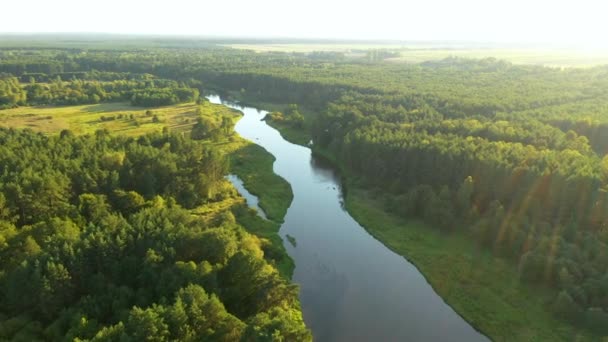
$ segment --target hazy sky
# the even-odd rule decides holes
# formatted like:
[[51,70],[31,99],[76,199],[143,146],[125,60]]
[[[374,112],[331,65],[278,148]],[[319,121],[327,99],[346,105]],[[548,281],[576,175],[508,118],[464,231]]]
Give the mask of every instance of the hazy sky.
[[206,35],[223,36],[269,36],[315,38],[389,39],[408,40],[474,40],[508,42],[558,42],[608,45],[607,0],[580,0],[572,1],[550,0],[426,0],[422,1],[374,0],[174,0],[167,1],[141,0],[0,0],[1,11],[0,32],[90,32]]

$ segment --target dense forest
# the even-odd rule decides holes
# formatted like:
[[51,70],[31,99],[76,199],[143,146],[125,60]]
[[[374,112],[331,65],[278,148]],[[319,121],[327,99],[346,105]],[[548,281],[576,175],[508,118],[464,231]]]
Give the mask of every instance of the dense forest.
[[110,135],[102,130],[91,136],[75,136],[66,130],[59,136],[47,137],[30,131],[0,130],[0,308],[0,337],[16,340],[184,340],[257,340],[280,336],[288,340],[309,338],[298,308],[297,287],[289,284],[265,259],[263,242],[237,223],[231,210],[220,212],[215,219],[206,221],[192,215],[188,209],[234,195],[223,179],[227,171],[227,159],[215,150],[180,135],[154,134],[136,139]]
[[[606,226],[608,222],[608,194],[606,190],[608,159],[594,152],[587,137],[570,130],[564,132],[530,118],[524,123],[506,121],[507,115],[464,119],[423,118],[432,113],[419,106],[397,108],[386,103],[387,109],[367,111],[365,106],[352,105],[346,97],[329,106],[329,110],[320,116],[313,131],[315,143],[327,149],[351,170],[362,177],[368,184],[382,188],[391,194],[386,200],[387,209],[404,216],[418,216],[449,232],[463,230],[497,255],[509,258],[519,265],[522,280],[555,288],[559,291],[553,309],[559,315],[606,333],[608,317],[604,310],[608,309],[608,256]],[[393,122],[396,113],[406,119]],[[410,122],[409,116],[424,117]],[[373,113],[384,113],[389,120]]]
[[[548,305],[558,318],[601,334],[608,334],[608,68],[566,69],[512,64],[494,59],[472,60],[453,58],[414,65],[383,63],[374,58],[354,61],[331,54],[254,53],[221,48],[180,50],[167,48],[143,52],[114,50],[83,51],[14,49],[0,52],[0,107],[30,104],[65,104],[125,100],[137,105],[160,105],[196,99],[199,90],[229,92],[245,99],[291,104],[284,113],[272,113],[269,118],[311,133],[316,150],[330,155],[363,185],[384,193],[386,210],[405,217],[420,217],[448,234],[464,234],[485,249],[518,265],[521,281],[548,289],[556,294]],[[182,313],[197,305],[212,305],[223,328],[211,333],[245,335],[260,331],[255,324],[280,327],[295,334],[305,334],[296,323],[281,321],[281,310],[292,310],[296,291],[270,271],[266,272],[255,243],[230,217],[207,228],[189,220],[180,208],[198,205],[223,194],[215,186],[224,169],[220,156],[195,148],[176,137],[148,137],[136,142],[107,136],[46,138],[30,133],[6,131],[3,136],[2,150],[0,214],[4,221],[2,250],[3,315],[26,314],[5,322],[2,332],[24,320],[38,323],[31,326],[52,335],[66,332],[87,338],[116,334],[137,335],[137,326],[159,320],[160,333],[175,339],[192,333]],[[187,248],[195,241],[221,241],[222,248],[201,256]],[[169,289],[151,288],[148,279],[159,276],[176,277]],[[235,289],[237,280],[252,274],[264,275],[249,284],[256,289]],[[257,302],[262,284],[271,284],[265,303]],[[111,260],[129,261],[132,268],[117,270]],[[235,300],[251,301],[250,311],[241,312]],[[147,222],[163,222],[171,227],[157,231]],[[319,114],[304,118],[297,104]],[[109,304],[123,309],[118,317],[109,315]],[[37,300],[48,302],[43,313],[31,303]],[[25,296],[31,299],[20,304],[9,300]],[[189,175],[206,175],[195,185]],[[67,220],[73,232],[58,230]],[[58,316],[60,308],[68,303],[71,309]],[[106,296],[123,299],[117,303],[102,299]],[[78,271],[84,262],[88,271],[84,275]],[[14,286],[21,281],[37,288]],[[187,279],[196,279],[196,285],[186,286]],[[142,294],[128,290],[142,286]]]

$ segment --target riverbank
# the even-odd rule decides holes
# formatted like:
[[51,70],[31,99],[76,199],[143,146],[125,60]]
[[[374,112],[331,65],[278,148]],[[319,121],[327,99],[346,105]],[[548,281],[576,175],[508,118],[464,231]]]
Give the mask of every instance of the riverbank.
[[289,183],[273,172],[274,157],[264,149],[259,146],[239,138],[245,142],[244,146],[230,154],[231,161],[230,172],[238,176],[243,182],[244,187],[253,195],[258,198],[258,205],[267,216],[268,220],[261,218],[257,213],[250,210],[236,212],[237,221],[241,224],[250,232],[271,242],[265,249],[265,253],[268,258],[276,261],[275,266],[283,276],[291,279],[295,268],[294,262],[285,249],[282,238],[278,234],[282,223],[293,198],[293,194]]
[[[517,267],[508,261],[493,255],[489,251],[480,249],[465,233],[453,234],[446,234],[419,220],[410,220],[391,214],[384,210],[385,196],[382,192],[366,189],[363,184],[340,165],[331,154],[326,151],[313,147],[313,153],[331,162],[340,172],[343,178],[346,209],[369,233],[389,248],[415,265],[435,290],[448,304],[474,327],[496,341],[590,341],[596,338],[556,318],[550,311],[549,304],[555,293],[547,288],[536,288],[529,285],[520,283]],[[294,134],[275,124],[283,137],[290,142],[302,145],[301,141],[310,141],[310,136],[302,129],[298,134]]]
[[[266,123],[270,126],[278,130],[282,137],[286,140],[292,143],[308,147],[309,142],[311,141],[310,128],[317,113],[308,108],[300,106],[299,111],[304,115],[304,121],[303,128],[297,128],[289,124],[274,121],[266,119]],[[228,91],[226,98],[245,106],[249,106],[262,109],[271,112],[283,112],[289,104],[285,103],[273,103],[260,101],[237,92],[232,92]]]
[[347,210],[367,231],[392,250],[406,258],[418,268],[440,296],[474,327],[496,341],[557,341],[592,340],[581,333],[577,333],[573,327],[558,320],[549,312],[548,304],[554,294],[545,288],[536,288],[520,283],[517,268],[508,261],[494,256],[488,250],[481,250],[464,234],[451,234],[447,235],[419,220],[409,220],[387,213],[383,208],[383,196],[347,182],[348,192],[345,201]]
[[[293,199],[293,193],[290,185],[286,180],[274,173],[273,166],[275,157],[263,148],[241,137],[236,132],[220,147],[230,158],[230,173],[235,174],[242,181],[244,186],[250,193],[258,198],[258,204],[267,216],[268,220],[262,218],[250,210],[234,210],[237,221],[241,224],[250,232],[269,241],[264,249],[267,259],[276,261],[274,265],[284,277],[291,279],[295,268],[294,260],[289,256],[279,235],[279,231],[287,211]],[[220,112],[228,110],[234,113],[238,111],[231,110],[222,105],[208,105],[204,107],[215,108],[209,112]],[[231,117],[234,126],[242,117],[242,112]]]
[[249,192],[257,197],[259,201],[259,205],[269,219],[279,224],[283,222],[286,213],[293,199],[293,194],[289,183],[279,176],[274,173],[273,166],[275,159],[273,156],[261,147],[252,143],[247,142],[244,145],[230,154],[231,161],[230,170],[240,178]]

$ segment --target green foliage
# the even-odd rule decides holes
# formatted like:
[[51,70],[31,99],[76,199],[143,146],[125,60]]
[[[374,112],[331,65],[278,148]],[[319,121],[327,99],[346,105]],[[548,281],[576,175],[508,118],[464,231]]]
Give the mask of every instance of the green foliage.
[[135,106],[151,107],[164,106],[185,102],[192,102],[198,100],[199,93],[197,89],[183,88],[146,88],[144,89],[134,91],[131,97],[131,104]]
[[198,89],[188,87],[173,80],[161,79],[147,79],[134,77],[128,74],[115,74],[109,81],[102,81],[98,79],[85,80],[98,75],[94,73],[84,73],[78,78],[73,78],[69,81],[62,81],[60,77],[52,79],[43,73],[38,76],[47,83],[29,82],[21,85],[16,77],[0,77],[0,109],[13,107],[19,105],[42,105],[46,104],[59,105],[93,104],[102,102],[121,101],[131,101],[132,105],[149,107],[171,105],[184,102],[195,102],[199,96]]
[[214,120],[206,117],[198,117],[196,124],[192,127],[191,136],[192,139],[197,140],[211,139],[217,137],[221,132],[219,127]]
[[248,341],[312,341],[312,336],[306,331],[301,328],[302,317],[300,312],[296,310],[285,310],[278,308],[273,309],[273,310],[259,314],[252,318],[244,334],[244,339]]
[[235,173],[245,184],[249,192],[259,197],[259,204],[266,214],[268,218],[276,222],[282,222],[283,219],[293,199],[293,195],[290,184],[272,172],[274,157],[266,152],[263,148],[257,145],[251,144],[238,150],[231,154],[231,172]]
[[[607,292],[599,285],[607,269],[605,225],[608,221],[604,157],[608,149],[604,110],[606,99],[600,89],[608,89],[604,68],[562,70],[530,66],[516,66],[492,59],[480,60],[447,59],[443,61],[411,66],[379,64],[362,66],[346,63],[337,63],[315,72],[305,68],[316,63],[309,61],[296,61],[289,68],[274,60],[272,65],[204,76],[222,87],[233,90],[244,89],[248,97],[260,101],[290,102],[308,106],[320,112],[310,126],[316,149],[326,151],[338,162],[339,166],[368,186],[388,193],[387,208],[404,217],[416,216],[447,231],[459,230],[498,257],[503,257],[519,267],[518,279],[524,283],[543,286],[556,297],[565,290],[582,310],[600,308],[604,312],[608,311]],[[269,114],[268,121],[285,133],[289,132],[288,115],[297,111],[297,106],[289,106],[286,110]],[[581,320],[601,320],[595,311]]]
[[565,291],[561,291],[558,295],[555,301],[554,306],[554,310],[556,314],[568,320],[572,321],[581,320],[582,311],[578,305],[570,295]]
[[13,77],[0,77],[0,109],[7,108],[18,105],[25,104],[27,97],[26,92],[22,89],[17,79]]
[[[268,262],[283,254],[264,255],[273,248],[243,228],[227,206],[217,212],[213,220],[203,219],[185,208],[212,206],[233,194],[233,190],[224,186],[228,166],[225,156],[218,150],[175,134],[151,134],[136,139],[110,135],[105,131],[83,136],[65,134],[50,137],[28,131],[0,129],[0,170],[4,170],[0,180],[0,340],[84,340],[183,341],[216,340],[233,341],[243,338],[250,324],[273,327],[276,336],[311,336],[301,318],[296,286],[291,284]],[[249,322],[251,317],[264,314],[274,317],[277,309],[297,313],[280,319],[282,323]]]
[[304,128],[305,119],[303,115],[299,112],[297,104],[290,104],[285,110],[284,114],[280,112],[273,112],[268,114],[267,118],[268,120],[278,124],[286,124],[294,128],[299,129]]
[[[555,309],[553,293],[542,287],[528,286],[520,281],[518,269],[510,260],[494,256],[492,251],[479,245],[466,231],[448,234],[421,220],[387,212],[385,202],[390,195],[385,192],[371,191],[349,182],[345,203],[348,210],[359,223],[363,226],[377,239],[384,242],[390,249],[403,256],[416,265],[438,294],[465,319],[482,332],[496,341],[569,341],[574,339],[584,341],[596,341],[596,337],[572,326],[559,316],[552,315]],[[578,317],[582,317],[582,311]]]
[[[5,51],[0,62],[0,72],[11,74],[0,81],[0,107],[11,107],[28,103],[88,103],[126,99],[142,105],[196,100],[201,85],[256,100],[291,104],[270,115],[268,122],[303,144],[311,133],[315,149],[331,156],[345,172],[365,186],[386,194],[384,209],[402,217],[418,217],[451,234],[459,234],[497,259],[505,258],[519,273],[510,280],[545,288],[557,315],[599,332],[608,311],[608,247],[608,187],[607,183],[608,123],[605,113],[608,85],[607,68],[563,69],[511,64],[491,58],[476,60],[453,58],[410,65],[377,62],[391,55],[391,51],[370,51],[364,63],[333,54],[254,53],[227,49],[152,49],[145,51],[113,49],[75,53],[59,49]],[[36,155],[26,143],[25,153],[11,148],[0,150],[0,161],[12,167],[2,170],[0,208],[6,234],[0,248],[19,240],[20,250],[5,249],[7,264],[19,266],[23,254],[36,259],[48,249],[42,240],[14,233],[27,225],[32,232],[44,229],[36,223],[58,217],[77,223],[102,224],[119,211],[130,220],[148,207],[155,196],[173,197],[181,205],[188,208],[218,200],[222,195],[218,181],[227,168],[227,163],[176,138],[124,141],[120,150],[99,135],[95,150],[114,150],[119,153],[76,160],[70,156],[91,150],[82,142],[63,145],[50,141],[60,158],[71,161],[52,168],[40,167],[55,162]],[[285,186],[253,172],[259,165],[251,162],[252,146],[232,152],[230,168],[261,197],[261,205],[272,220],[280,221],[290,201]],[[226,248],[225,253],[212,254],[210,265],[237,270],[248,267],[264,270],[234,251],[231,232],[207,236]],[[201,117],[205,102],[201,100],[197,122],[191,132],[192,138],[206,141],[229,134],[230,120]],[[259,279],[251,279],[251,288],[234,285],[234,279],[219,271],[220,278],[229,283],[228,302],[219,296],[231,313],[237,300],[251,301],[258,293]],[[43,262],[35,272],[20,272],[17,276],[37,282],[54,280],[60,285],[66,281],[58,264]],[[270,339],[273,333],[265,328],[253,329],[247,327],[244,334]],[[178,271],[194,279],[199,266],[182,263]],[[264,225],[237,209],[236,216],[262,231]],[[115,325],[107,334],[123,334],[127,325]],[[40,136],[26,137],[47,146]],[[252,297],[241,298],[239,290],[248,291]],[[87,168],[102,160],[94,173]],[[204,257],[188,248],[188,255]],[[13,138],[1,142],[15,146]],[[311,116],[304,108],[319,113]]]

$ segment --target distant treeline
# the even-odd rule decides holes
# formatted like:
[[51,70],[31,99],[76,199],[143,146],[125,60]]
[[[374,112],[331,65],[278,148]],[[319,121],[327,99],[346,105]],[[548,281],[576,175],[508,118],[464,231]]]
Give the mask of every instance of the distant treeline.
[[147,79],[133,80],[121,79],[108,81],[73,79],[69,81],[62,81],[61,76],[57,76],[46,83],[31,82],[22,84],[14,77],[8,77],[0,78],[0,108],[8,108],[21,105],[66,105],[89,104],[116,101],[129,101],[135,106],[142,106],[146,107],[172,105],[179,103],[196,101],[199,96],[199,90],[176,81],[163,79]]

